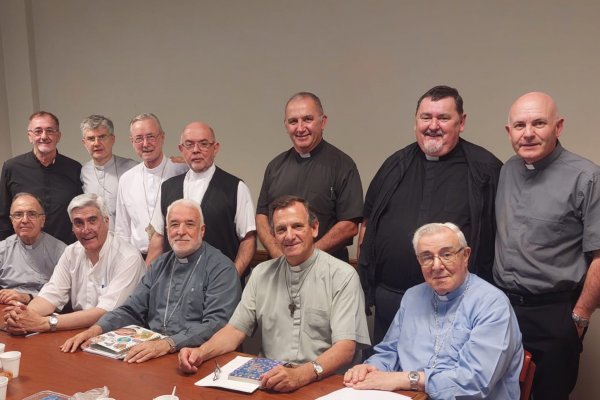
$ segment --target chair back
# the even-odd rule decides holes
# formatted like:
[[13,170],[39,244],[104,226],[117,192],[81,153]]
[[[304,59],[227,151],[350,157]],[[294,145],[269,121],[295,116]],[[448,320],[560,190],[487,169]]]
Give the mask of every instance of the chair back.
[[532,355],[526,349],[524,352],[523,364],[521,372],[520,371],[519,381],[521,393],[520,400],[529,400],[530,398],[534,375],[536,368],[536,366],[532,359]]

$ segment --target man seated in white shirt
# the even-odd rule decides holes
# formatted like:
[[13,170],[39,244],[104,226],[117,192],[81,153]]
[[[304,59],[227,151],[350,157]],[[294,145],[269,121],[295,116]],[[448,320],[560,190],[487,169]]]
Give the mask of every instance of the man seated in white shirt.
[[[49,281],[35,298],[27,305],[15,302],[4,310],[4,320],[8,331],[14,334],[74,329],[88,327],[97,321],[102,315],[123,303],[134,289],[145,273],[144,263],[138,250],[109,231],[109,212],[102,197],[92,194],[82,194],[74,198],[70,203],[67,210],[72,223],[72,228],[78,241],[67,247],[59,260]],[[59,315],[55,312],[62,309],[70,301],[74,312]]]

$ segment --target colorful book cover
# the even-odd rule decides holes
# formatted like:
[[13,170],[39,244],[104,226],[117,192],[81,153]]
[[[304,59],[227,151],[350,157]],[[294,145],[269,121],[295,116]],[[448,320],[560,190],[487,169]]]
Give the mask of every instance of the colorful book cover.
[[259,383],[259,377],[273,368],[284,363],[283,362],[265,358],[253,358],[231,372],[228,378],[232,380],[243,381],[241,382]]
[[88,347],[84,348],[84,351],[109,357],[119,359],[124,358],[128,350],[139,343],[163,338],[164,336],[145,328],[134,325],[130,325],[110,332],[105,333],[91,339],[91,343]]

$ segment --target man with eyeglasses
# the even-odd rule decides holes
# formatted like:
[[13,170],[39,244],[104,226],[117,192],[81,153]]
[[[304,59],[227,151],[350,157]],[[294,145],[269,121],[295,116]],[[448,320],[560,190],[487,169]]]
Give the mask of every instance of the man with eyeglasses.
[[[16,302],[11,306],[5,308],[3,317],[8,331],[14,334],[21,335],[30,332],[41,332],[74,329],[88,327],[94,323],[107,312],[122,304],[134,290],[146,271],[142,258],[136,248],[109,232],[109,214],[103,198],[93,194],[83,194],[73,198],[68,207],[68,214],[72,222],[72,228],[78,241],[65,249],[56,266],[49,281],[43,286],[38,295],[27,305]],[[74,312],[62,314],[56,314],[70,301]]]
[[124,173],[121,177],[117,196],[115,230],[116,234],[139,249],[146,261],[147,266],[161,253],[148,255],[150,240],[157,231],[157,226],[161,225],[160,200],[160,189],[163,181],[171,177],[185,173],[188,169],[187,165],[182,163],[175,163],[163,154],[163,147],[165,134],[157,116],[151,113],[145,113],[135,116],[130,123],[130,139],[137,154],[143,161]]
[[425,223],[443,220],[452,222],[459,226],[471,244],[470,271],[487,281],[492,283],[492,267],[494,256],[494,238],[495,232],[494,201],[501,163],[493,154],[481,147],[460,138],[466,122],[462,98],[456,89],[446,86],[436,86],[421,96],[417,103],[414,128],[416,141],[393,154],[382,165],[370,184],[365,198],[364,217],[359,234],[359,267],[367,299],[367,305],[375,305],[374,342],[380,342],[392,321],[405,291],[411,287],[423,282],[423,277],[410,245],[410,240],[415,230]]
[[[256,230],[254,216],[254,207],[248,187],[242,180],[216,166],[214,161],[221,147],[212,128],[203,122],[197,121],[187,125],[182,132],[179,149],[190,169],[187,173],[170,178],[162,184],[161,195],[161,222],[169,205],[174,201],[181,198],[197,201],[201,206],[207,228],[204,240],[220,250],[233,261],[240,276],[244,275],[256,249]],[[152,250],[158,252],[170,250],[163,238],[166,226],[158,226],[157,231],[162,234],[156,234],[151,241]]]
[[18,156],[8,160],[4,164],[0,181],[0,240],[3,240],[14,233],[9,217],[12,200],[17,193],[27,192],[36,196],[43,202],[46,211],[45,232],[68,244],[73,243],[76,239],[71,230],[71,226],[66,209],[72,198],[82,193],[82,186],[80,178],[81,164],[74,160],[58,153],[57,146],[61,137],[58,118],[54,114],[44,111],[40,111],[30,115],[28,129],[28,140],[33,146],[33,151]]
[[24,304],[28,304],[50,278],[55,267],[66,246],[63,242],[42,231],[45,221],[45,213],[40,201],[34,196],[28,193],[19,193],[14,196],[10,211],[10,217],[15,234],[0,242],[0,303],[6,304],[12,301],[18,301]]
[[412,243],[425,282],[407,290],[383,341],[374,347],[374,354],[362,364],[353,367],[344,374],[344,385],[357,389],[398,390],[417,390],[426,392],[431,399],[476,399],[514,400],[520,397],[519,378],[523,357],[523,350],[519,328],[516,317],[507,298],[501,291],[469,271],[468,266],[472,251],[460,229],[453,223],[431,223],[421,227],[415,232]]
[[115,142],[114,127],[113,122],[105,116],[99,115],[89,115],[80,125],[82,136],[82,142],[92,159],[83,165],[81,172],[81,178],[84,193],[95,193],[102,197],[106,200],[110,215],[110,229],[114,230],[116,215],[116,203],[119,178],[127,171],[137,165],[137,162],[131,159],[118,156],[112,153],[112,149]]
[[256,222],[258,235],[262,243],[274,259],[282,255],[282,250],[272,234],[268,222],[268,205],[281,195],[296,195],[308,200],[319,218],[320,226],[316,243],[316,247],[346,262],[349,261],[347,246],[351,245],[358,230],[358,224],[362,218],[363,198],[362,186],[358,170],[353,160],[346,154],[323,139],[323,133],[327,123],[327,118],[319,97],[310,92],[300,92],[293,95],[285,105],[284,125],[292,143],[292,148],[278,155],[267,165],[257,205]]

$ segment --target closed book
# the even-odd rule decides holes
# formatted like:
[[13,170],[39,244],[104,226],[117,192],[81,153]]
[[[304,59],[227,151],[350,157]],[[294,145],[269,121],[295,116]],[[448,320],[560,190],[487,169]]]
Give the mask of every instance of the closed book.
[[253,358],[234,370],[229,374],[228,379],[259,384],[260,382],[260,376],[277,366],[283,364],[283,362],[265,358]]
[[165,336],[145,328],[134,325],[131,325],[102,334],[91,339],[91,344],[82,350],[90,353],[97,354],[112,358],[119,359],[124,358],[129,350],[134,346],[140,343],[164,338]]

